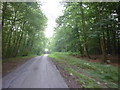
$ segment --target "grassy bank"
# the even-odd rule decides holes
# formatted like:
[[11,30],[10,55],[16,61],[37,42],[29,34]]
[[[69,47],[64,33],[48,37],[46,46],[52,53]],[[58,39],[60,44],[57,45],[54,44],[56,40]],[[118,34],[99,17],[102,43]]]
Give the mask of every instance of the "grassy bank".
[[49,57],[53,59],[53,61],[57,63],[59,67],[63,68],[65,71],[66,72],[70,75],[74,77],[75,77],[75,78],[77,82],[81,87],[88,88],[118,88],[118,67],[117,67],[110,65],[98,63],[88,61],[79,59],[69,55],[67,52],[67,54],[65,53],[52,53],[54,54],[50,54]]
[[14,61],[18,61],[23,59],[27,59],[32,58],[38,56],[36,55],[31,55],[27,56],[22,56],[10,58],[4,59],[3,58],[2,63],[5,63]]
[[2,76],[4,76],[11,72],[24,63],[29,60],[35,57],[36,57],[36,55],[32,55],[30,56],[18,57],[10,58],[2,60]]

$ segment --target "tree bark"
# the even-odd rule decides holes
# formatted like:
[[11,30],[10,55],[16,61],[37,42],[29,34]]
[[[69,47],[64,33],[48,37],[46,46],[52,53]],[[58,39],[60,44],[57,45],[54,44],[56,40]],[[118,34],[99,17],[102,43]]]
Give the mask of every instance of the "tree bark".
[[102,55],[103,56],[102,59],[102,63],[106,63],[107,57],[106,58],[106,53],[105,40],[104,32],[103,30],[102,36],[100,38],[101,47]]
[[81,15],[82,19],[82,29],[84,42],[84,50],[85,54],[89,59],[90,57],[90,56],[88,52],[87,39],[87,37],[85,27],[85,21],[84,12],[82,4],[82,2],[80,2]]
[[5,12],[7,8],[7,2],[5,2],[3,3],[2,14],[2,29],[4,25],[5,13]]
[[109,30],[108,26],[107,24],[107,53],[110,54],[111,54],[111,49],[110,36],[110,30],[109,32],[110,28]]

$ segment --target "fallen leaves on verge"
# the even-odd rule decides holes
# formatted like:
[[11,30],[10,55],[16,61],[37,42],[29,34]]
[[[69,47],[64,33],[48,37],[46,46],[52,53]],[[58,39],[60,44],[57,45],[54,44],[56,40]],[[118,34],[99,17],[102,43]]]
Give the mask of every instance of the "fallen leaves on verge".
[[74,76],[72,75],[74,74],[70,73],[71,76]]
[[97,82],[97,84],[100,84],[100,82]]

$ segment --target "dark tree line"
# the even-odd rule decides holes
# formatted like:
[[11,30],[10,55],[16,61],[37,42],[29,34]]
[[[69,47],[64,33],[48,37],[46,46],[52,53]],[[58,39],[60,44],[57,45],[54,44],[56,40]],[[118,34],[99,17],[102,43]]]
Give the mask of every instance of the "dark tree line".
[[39,55],[42,51],[43,53],[45,41],[44,33],[44,29],[46,25],[46,20],[47,20],[45,16],[42,12],[38,3],[32,2],[18,2],[20,3],[14,2],[6,2],[2,3],[2,55],[3,59],[6,58],[20,56],[26,56],[32,54],[37,54]]
[[53,39],[52,37],[52,42],[51,47],[53,47],[53,51],[68,52],[78,52],[82,55],[84,55],[90,58],[90,55],[94,54],[98,54],[103,56],[103,62],[106,62],[106,56],[109,54],[113,55],[117,55],[120,54],[120,3],[118,2],[106,2],[86,3],[81,2],[77,3],[66,3],[65,6],[64,15],[59,17],[56,22],[57,22],[57,26],[55,30],[55,34]]

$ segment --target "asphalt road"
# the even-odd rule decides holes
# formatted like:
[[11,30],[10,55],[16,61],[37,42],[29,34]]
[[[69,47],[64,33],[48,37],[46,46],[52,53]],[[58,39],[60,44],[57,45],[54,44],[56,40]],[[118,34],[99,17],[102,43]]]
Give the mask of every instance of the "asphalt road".
[[32,59],[28,61],[12,72],[4,77],[3,78],[2,85],[4,86],[1,88],[68,88],[68,87],[56,67],[48,57],[49,56],[45,55],[43,56],[39,56]]

